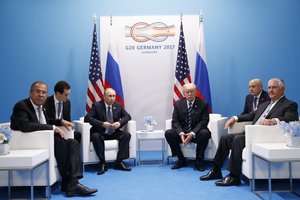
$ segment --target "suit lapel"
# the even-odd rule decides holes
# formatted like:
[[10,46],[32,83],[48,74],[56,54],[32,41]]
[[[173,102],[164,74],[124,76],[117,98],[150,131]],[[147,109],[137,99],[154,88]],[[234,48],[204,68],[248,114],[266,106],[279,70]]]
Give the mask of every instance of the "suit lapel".
[[38,118],[37,117],[36,112],[30,100],[31,99],[27,99],[27,101],[26,102],[31,114],[32,119],[36,122],[38,122]]

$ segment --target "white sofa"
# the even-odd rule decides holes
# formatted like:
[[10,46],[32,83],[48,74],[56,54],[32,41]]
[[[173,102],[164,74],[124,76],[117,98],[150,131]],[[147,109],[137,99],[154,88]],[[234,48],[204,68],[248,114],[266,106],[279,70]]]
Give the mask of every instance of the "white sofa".
[[[12,138],[10,142],[10,149],[12,150],[19,149],[17,150],[28,149],[49,149],[49,166],[50,186],[52,185],[60,179],[60,175],[58,169],[56,160],[54,154],[54,130],[45,130],[41,131],[27,132],[26,133],[19,131],[12,131]],[[31,186],[30,177],[30,172],[27,170],[20,170],[18,171],[13,171],[12,175],[12,179],[11,186]],[[46,173],[46,166],[42,165],[34,170],[34,186],[47,186]],[[8,171],[0,171],[0,186],[8,186]],[[74,131],[67,131],[69,138],[74,138]],[[9,126],[11,123],[4,123],[0,125],[1,126],[5,125]],[[63,126],[62,129],[66,130]]]
[[[242,156],[243,161],[242,164],[242,172],[247,178],[252,179],[252,143],[285,143],[287,138],[283,135],[283,131],[279,125],[272,126],[256,125],[246,125],[252,122],[236,122],[232,127],[228,129],[228,133],[231,134],[238,133],[245,130],[245,139],[246,143]],[[288,163],[273,163],[271,169],[272,179],[285,179],[289,178],[288,171]],[[266,162],[260,159],[256,159],[255,168],[255,179],[268,179],[268,167]],[[292,170],[293,178],[300,178],[300,163],[295,161],[292,165]]]
[[[227,130],[224,129],[224,126],[228,118],[227,117],[223,117],[219,114],[209,114],[209,120],[208,127],[211,132],[211,139],[210,139],[207,147],[205,153],[205,159],[208,160],[212,160],[214,157],[220,140],[221,136],[227,134]],[[181,148],[183,153],[186,158],[195,159],[196,157],[196,145],[195,143],[191,143],[185,146],[181,143]],[[172,121],[173,120],[170,119],[166,120],[166,130],[171,129],[172,125]],[[172,157],[172,153],[169,144],[168,147],[168,157]]]
[[[94,147],[91,141],[90,140],[90,131],[91,125],[88,123],[84,122],[84,118],[82,116],[79,121],[74,121],[75,125],[75,129],[81,133],[82,134],[81,141],[81,160],[83,164],[83,165],[97,163],[99,162],[99,159],[95,152]],[[131,134],[131,138],[129,146],[130,146],[129,152],[130,156],[129,158],[134,160],[134,164],[135,164],[136,158],[136,122],[132,120],[130,121],[129,121],[125,127],[126,130]],[[106,161],[115,161],[117,156],[118,150],[118,141],[116,140],[106,140],[105,143],[105,157]]]

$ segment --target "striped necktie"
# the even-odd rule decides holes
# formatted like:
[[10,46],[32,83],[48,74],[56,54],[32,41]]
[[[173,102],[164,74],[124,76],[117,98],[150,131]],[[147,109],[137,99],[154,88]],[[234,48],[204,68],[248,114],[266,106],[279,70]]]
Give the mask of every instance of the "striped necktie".
[[189,133],[191,131],[192,127],[192,121],[191,117],[192,107],[192,103],[193,102],[189,101],[188,114],[188,118],[187,123],[188,121],[187,126],[188,124],[187,129],[187,133]]
[[42,106],[40,106],[36,109],[38,109],[38,116],[39,120],[38,118],[40,124],[46,124],[46,122],[45,117],[43,113]]

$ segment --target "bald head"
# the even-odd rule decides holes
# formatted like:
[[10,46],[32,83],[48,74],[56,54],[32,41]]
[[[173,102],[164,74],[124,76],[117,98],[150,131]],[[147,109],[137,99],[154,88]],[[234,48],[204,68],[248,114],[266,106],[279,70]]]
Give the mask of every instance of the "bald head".
[[259,79],[253,79],[249,81],[249,94],[253,96],[257,96],[262,92],[263,86],[262,81]]
[[104,102],[109,105],[112,105],[115,101],[116,97],[116,93],[114,89],[110,88],[106,88],[104,92]]

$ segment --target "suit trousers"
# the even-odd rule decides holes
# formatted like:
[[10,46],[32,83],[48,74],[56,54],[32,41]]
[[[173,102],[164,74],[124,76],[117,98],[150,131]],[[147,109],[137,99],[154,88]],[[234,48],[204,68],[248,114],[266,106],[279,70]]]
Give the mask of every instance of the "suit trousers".
[[[191,140],[191,142],[193,142],[197,144],[196,153],[196,160],[200,160],[200,161],[204,160],[204,156],[205,150],[208,144],[210,137],[211,139],[211,134],[209,130],[207,129],[201,129],[197,134],[196,132],[196,137]],[[170,129],[165,132],[165,137],[171,149],[173,157],[174,156],[178,156],[179,159],[183,159],[184,157],[180,147],[180,143],[182,143],[182,141],[179,134],[173,129]]]
[[223,164],[225,160],[228,156],[231,150],[230,158],[229,160],[228,169],[232,174],[236,176],[240,176],[242,172],[241,170],[242,168],[242,153],[245,146],[245,133],[243,132],[244,133],[235,134],[231,134],[224,136],[221,137],[218,148],[216,154],[214,158],[214,162],[218,168],[222,168]]
[[117,131],[112,134],[114,135],[109,135],[104,133],[94,132],[91,133],[91,140],[92,142],[97,155],[101,163],[105,164],[105,145],[104,141],[107,140],[111,140],[115,139],[118,140],[118,148],[119,148],[117,156],[117,161],[120,161],[129,158],[129,144],[131,136],[129,132],[125,131]]
[[80,159],[80,156],[79,145],[77,141],[73,139],[64,140],[62,137],[55,133],[54,137],[54,141],[55,155],[57,162],[59,171],[62,178],[62,188],[66,189],[70,184],[73,185],[78,183],[78,179],[82,178],[82,167]]

